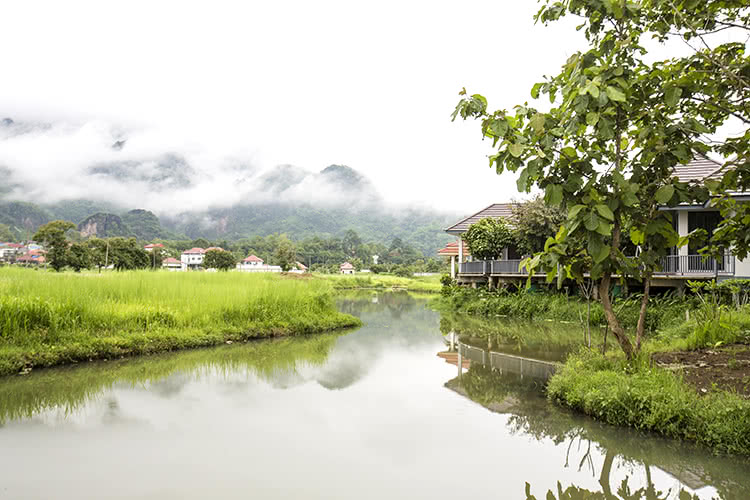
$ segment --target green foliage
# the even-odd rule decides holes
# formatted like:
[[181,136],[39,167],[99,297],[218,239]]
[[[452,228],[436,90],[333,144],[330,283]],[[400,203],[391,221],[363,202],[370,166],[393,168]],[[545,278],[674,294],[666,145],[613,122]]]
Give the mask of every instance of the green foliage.
[[9,225],[0,223],[0,242],[11,242],[15,240],[15,236],[11,231]]
[[84,269],[89,269],[92,265],[91,250],[87,245],[80,243],[74,243],[69,248],[67,260],[67,263],[74,271],[79,272]]
[[482,260],[492,260],[502,258],[503,254],[505,248],[515,245],[513,234],[511,230],[503,219],[499,218],[485,218],[471,225],[462,237],[466,242],[471,250],[472,257]]
[[34,240],[43,242],[47,250],[47,258],[52,268],[56,271],[61,271],[68,263],[68,242],[64,233],[76,227],[72,222],[58,220],[47,223],[39,228],[33,238]]
[[211,249],[206,252],[204,258],[203,267],[210,269],[215,269],[223,271],[227,271],[235,267],[236,262],[235,258],[231,252],[217,249]]
[[0,223],[8,225],[15,234],[17,239],[29,239],[39,227],[49,222],[52,218],[51,214],[47,211],[31,203],[21,202],[9,202],[5,203],[0,203]]
[[[491,139],[498,152],[489,159],[498,172],[519,172],[518,189],[525,192],[535,186],[543,191],[546,204],[566,207],[568,217],[562,229],[546,243],[542,252],[526,263],[529,270],[545,270],[548,280],[561,284],[567,276],[580,281],[587,274],[600,282],[600,296],[615,336],[629,357],[640,345],[640,330],[634,349],[612,309],[609,291],[612,275],[631,276],[644,281],[650,278],[664,255],[680,242],[670,214],[660,207],[707,201],[708,188],[673,179],[673,168],[715,148],[718,152],[738,154],[750,173],[750,131],[719,146],[705,139],[733,116],[750,121],[747,105],[750,99],[744,34],[740,29],[739,39],[712,50],[705,42],[706,26],[731,27],[716,20],[723,19],[748,20],[747,6],[734,2],[712,1],[709,9],[701,2],[676,2],[625,3],[596,0],[565,2],[546,0],[535,19],[546,24],[571,13],[582,18],[581,28],[589,44],[588,50],[571,55],[558,74],[534,85],[531,92],[534,99],[546,94],[552,106],[548,112],[522,103],[511,113],[505,110],[489,111],[486,100],[478,94],[468,96],[465,90],[453,116],[482,119],[482,135]],[[654,63],[640,43],[648,35],[666,43],[672,29],[702,39],[702,46],[689,56]],[[637,255],[625,257],[621,247],[626,234],[641,248]]]
[[215,345],[228,340],[244,340],[261,337],[315,333],[359,324],[358,319],[336,312],[329,287],[324,280],[292,280],[265,273],[194,273],[136,272],[96,274],[70,274],[40,273],[25,269],[0,268],[0,277],[4,285],[0,293],[0,374],[15,373],[25,366],[46,366],[98,358],[107,358],[150,353],[181,348]]
[[552,377],[548,385],[548,394],[551,399],[563,405],[584,413],[610,424],[657,432],[672,438],[695,441],[720,453],[750,455],[750,402],[735,394],[720,392],[700,396],[677,376],[665,370],[651,367],[645,359],[630,364],[622,358],[605,357],[592,351],[581,351],[578,355],[570,356],[560,372]]
[[281,267],[284,272],[288,271],[297,263],[297,255],[295,246],[289,239],[284,236],[282,236],[274,253],[274,262]]
[[106,213],[96,213],[86,218],[78,224],[77,228],[84,237],[93,236],[102,238],[121,237],[128,237],[132,236],[132,230],[124,223],[120,217],[114,214]]
[[543,251],[546,241],[550,238],[554,238],[566,218],[566,213],[561,208],[547,204],[541,196],[536,197],[513,207],[513,236],[520,254],[533,254]]
[[108,256],[108,263],[113,266],[118,271],[128,270],[145,269],[151,265],[151,257],[137,242],[135,238],[121,238],[111,238],[105,241],[109,245]]
[[174,238],[174,234],[162,228],[161,224],[158,217],[150,211],[141,209],[136,209],[127,212],[121,216],[123,224],[127,226],[129,232],[136,236],[139,241],[152,241],[159,238],[166,239]]

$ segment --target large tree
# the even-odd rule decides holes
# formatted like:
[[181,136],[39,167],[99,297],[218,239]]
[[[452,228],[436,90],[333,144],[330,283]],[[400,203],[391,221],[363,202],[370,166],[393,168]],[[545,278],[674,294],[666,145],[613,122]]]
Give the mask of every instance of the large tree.
[[[705,134],[713,134],[724,121],[692,102],[694,79],[678,71],[682,60],[650,61],[641,42],[651,36],[658,39],[681,19],[691,17],[691,10],[702,10],[698,2],[680,2],[601,0],[571,0],[562,2],[546,0],[536,18],[544,24],[570,14],[578,16],[590,47],[569,57],[558,74],[532,86],[531,97],[548,96],[551,106],[535,108],[524,102],[512,111],[489,111],[484,96],[463,94],[454,116],[481,118],[483,135],[492,140],[498,151],[489,159],[500,174],[506,170],[519,173],[518,188],[526,192],[533,186],[543,189],[546,204],[565,207],[568,217],[558,233],[547,241],[543,250],[526,263],[531,270],[545,270],[549,280],[582,279],[586,273],[598,283],[599,295],[609,327],[629,359],[641,348],[649,297],[650,279],[671,247],[680,244],[670,213],[659,208],[708,198],[705,187],[682,183],[673,178],[673,168],[711,150]],[[611,286],[614,276],[634,277],[643,283],[644,291],[634,340],[625,332],[612,306]],[[627,255],[621,250],[627,237],[642,250],[636,255]],[[700,86],[710,97],[721,92],[722,87]],[[711,2],[719,10],[729,2]]]
[[207,251],[204,257],[204,267],[211,269],[215,269],[223,271],[227,271],[235,266],[236,262],[234,255],[231,252],[217,249],[212,249]]
[[542,251],[548,238],[555,236],[567,216],[561,206],[551,206],[546,203],[542,196],[537,196],[530,200],[514,205],[512,222],[514,237],[520,254],[532,254]]
[[46,257],[50,265],[54,270],[59,272],[67,265],[68,261],[69,243],[66,237],[66,232],[75,229],[76,225],[68,221],[56,220],[43,225],[37,231],[33,237],[34,240],[43,243],[47,250]]

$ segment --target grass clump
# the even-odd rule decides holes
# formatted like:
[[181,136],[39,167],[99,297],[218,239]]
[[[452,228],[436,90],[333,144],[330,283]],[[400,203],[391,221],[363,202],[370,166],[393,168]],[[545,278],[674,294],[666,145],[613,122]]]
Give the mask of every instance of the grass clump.
[[672,438],[694,441],[711,448],[716,453],[750,455],[750,401],[732,393],[719,391],[700,396],[678,376],[663,369],[651,367],[645,356],[629,364],[622,356],[606,356],[590,351],[582,351],[577,354],[570,356],[559,372],[550,379],[547,390],[549,398],[558,403],[584,413],[613,425],[633,427],[637,429],[656,432]]
[[49,366],[91,359],[117,357],[220,344],[228,340],[237,341],[275,336],[309,334],[360,325],[359,319],[336,311],[330,285],[318,280],[293,280],[271,274],[134,272],[94,274],[49,273],[17,268],[0,268],[0,375],[14,373],[25,367]]

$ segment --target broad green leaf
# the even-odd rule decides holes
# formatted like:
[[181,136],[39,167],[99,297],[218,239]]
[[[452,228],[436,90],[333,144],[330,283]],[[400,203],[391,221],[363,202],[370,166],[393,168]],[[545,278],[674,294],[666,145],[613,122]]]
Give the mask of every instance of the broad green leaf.
[[511,155],[517,158],[521,156],[524,150],[524,146],[522,144],[518,143],[513,143],[509,145],[509,151]]
[[522,170],[517,181],[517,190],[520,192],[526,191],[528,187],[529,169],[528,167]]
[[599,119],[599,114],[595,112],[588,112],[586,116],[586,120],[587,124],[591,126],[595,126],[598,123]]
[[562,153],[569,158],[573,159],[577,157],[577,153],[574,147],[566,147],[562,149]]
[[541,133],[544,129],[545,120],[545,116],[540,113],[536,113],[529,122],[531,126],[537,134]]
[[588,84],[585,90],[593,97],[595,98],[595,99],[599,97],[600,93],[599,87],[592,83]]
[[509,127],[507,122],[504,117],[502,118],[492,120],[489,126],[489,128],[494,135],[498,137],[503,137],[507,132]]
[[593,210],[586,216],[585,221],[585,226],[587,230],[592,231],[596,231],[599,226],[600,219]]
[[630,229],[630,238],[633,244],[636,245],[640,245],[644,243],[645,241],[645,234],[641,231],[634,227]]
[[574,206],[569,210],[568,214],[568,218],[570,219],[574,219],[580,212],[582,210],[587,207],[586,206],[586,205],[579,204]]
[[665,91],[665,101],[668,106],[675,106],[679,100],[682,94],[682,88],[678,87],[668,87]]
[[541,88],[544,84],[540,82],[535,84],[532,88],[531,93],[532,98],[537,99],[538,99],[540,92]]
[[556,206],[560,204],[562,200],[563,190],[562,185],[551,184],[546,187],[545,192],[545,200],[549,205]]
[[668,184],[661,187],[656,191],[655,196],[655,200],[661,204],[666,204],[672,197],[674,193],[674,185]]
[[611,209],[606,205],[602,204],[599,204],[595,206],[595,207],[600,216],[610,221],[614,221],[614,215]]
[[606,93],[609,98],[613,101],[620,102],[625,102],[626,100],[625,94],[620,90],[609,85],[606,89]]

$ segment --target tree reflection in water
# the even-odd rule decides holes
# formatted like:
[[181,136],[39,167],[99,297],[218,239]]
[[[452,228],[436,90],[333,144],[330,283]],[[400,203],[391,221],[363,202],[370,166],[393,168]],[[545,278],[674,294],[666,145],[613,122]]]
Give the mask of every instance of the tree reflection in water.
[[[750,487],[747,480],[747,472],[750,460],[715,456],[696,446],[630,430],[611,427],[552,405],[544,398],[541,382],[527,377],[494,371],[475,363],[462,375],[445,383],[446,387],[465,396],[490,410],[508,415],[508,425],[512,433],[530,436],[538,440],[548,439],[557,445],[565,445],[567,451],[564,467],[577,466],[579,471],[587,469],[598,479],[601,490],[593,491],[573,485],[565,487],[558,482],[557,491],[550,490],[539,497],[548,500],[597,499],[639,500],[644,499],[663,500],[676,498],[682,500],[704,498],[689,492],[711,485],[719,493],[718,499],[750,498]],[[668,488],[657,485],[652,476],[652,468],[657,468],[679,481],[679,486]],[[624,463],[638,472],[632,472],[616,485],[613,471],[615,462]],[[597,469],[593,455],[594,450],[603,457],[601,468]],[[533,486],[527,483],[526,500],[535,499]],[[628,484],[636,478],[645,485],[636,489]]]

